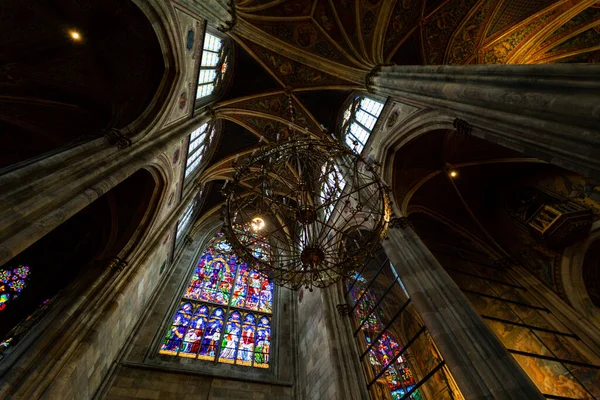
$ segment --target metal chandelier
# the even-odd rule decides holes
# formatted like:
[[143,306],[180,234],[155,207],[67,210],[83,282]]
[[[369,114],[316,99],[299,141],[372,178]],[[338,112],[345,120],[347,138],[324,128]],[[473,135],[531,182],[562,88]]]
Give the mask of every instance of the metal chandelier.
[[265,145],[248,156],[236,162],[232,181],[224,187],[223,194],[227,197],[223,212],[224,230],[235,254],[278,284],[296,290],[300,288],[326,287],[355,273],[373,253],[385,235],[390,217],[388,189],[377,174],[375,166],[350,149],[329,138],[315,139],[303,133],[294,133],[291,128],[287,139]]

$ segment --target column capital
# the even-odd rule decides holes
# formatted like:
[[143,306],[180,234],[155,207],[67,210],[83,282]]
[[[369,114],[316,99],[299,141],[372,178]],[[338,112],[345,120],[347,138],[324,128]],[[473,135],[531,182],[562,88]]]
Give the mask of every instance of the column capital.
[[374,93],[376,85],[374,80],[376,75],[380,72],[383,67],[395,65],[392,63],[385,63],[383,64],[379,64],[374,67],[370,72],[368,72],[365,78],[365,87],[369,93]]
[[408,217],[395,217],[390,220],[389,225],[388,224],[389,229],[405,229],[410,227],[411,228],[413,227],[412,223],[409,219]]
[[236,24],[237,22],[237,13],[235,8],[235,4],[234,0],[229,0],[227,6],[228,4],[228,12],[231,16],[231,20],[223,22],[217,29],[221,32],[226,33],[232,30]]
[[129,138],[125,137],[120,130],[113,128],[108,128],[103,131],[104,136],[109,140],[112,145],[116,145],[119,149],[123,149],[131,146],[132,142]]
[[108,268],[118,273],[122,272],[124,269],[128,264],[128,262],[121,259],[122,258],[116,257],[112,257],[108,259],[108,263],[107,264]]
[[453,122],[453,127],[456,129],[457,133],[467,136],[471,136],[473,127],[466,121],[462,119],[458,118],[456,118]]

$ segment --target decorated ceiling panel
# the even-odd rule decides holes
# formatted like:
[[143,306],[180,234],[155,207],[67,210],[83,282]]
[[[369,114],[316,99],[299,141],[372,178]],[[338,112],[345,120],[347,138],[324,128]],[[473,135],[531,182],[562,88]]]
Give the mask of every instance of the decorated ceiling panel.
[[[298,129],[308,127],[311,133],[321,135],[320,123],[334,130],[340,106],[339,101],[328,101],[325,93],[347,93],[361,88],[363,79],[375,65],[390,61],[401,64],[545,63],[550,62],[597,62],[600,57],[600,3],[592,0],[429,0],[425,1],[409,0],[236,0],[237,21],[229,35],[239,44],[237,57],[251,59],[254,69],[250,71],[237,62],[235,70],[245,79],[235,78],[232,87],[237,89],[217,107],[217,116],[243,127],[242,131],[256,140],[261,136],[270,141],[286,136],[290,118],[287,92],[292,96]],[[267,75],[274,77],[269,84],[261,84]],[[311,111],[320,118],[315,120]]]
[[516,23],[520,22],[532,15],[554,4],[559,2],[559,0],[502,0],[493,23],[487,33],[488,37],[493,35],[503,30],[512,26]]
[[344,63],[351,61],[351,58],[343,54],[318,27],[311,21],[301,20],[303,21],[275,22],[257,22],[254,24],[270,35],[285,42],[318,56],[337,62]]
[[426,64],[443,64],[445,51],[454,31],[456,30],[462,20],[468,16],[473,7],[477,4],[477,0],[465,0],[458,2],[448,2],[433,14],[427,17],[427,21],[422,30],[425,58]]
[[[231,109],[243,109],[250,110],[272,115],[287,120],[291,119],[289,110],[290,98],[283,92],[266,95],[261,95],[232,103],[227,103],[224,107]],[[306,127],[312,132],[318,132],[320,129],[311,116],[304,109],[303,105],[293,98],[292,103],[294,111],[295,124],[301,127]]]
[[393,54],[402,43],[404,38],[417,28],[414,22],[421,17],[422,5],[419,1],[403,0],[405,1],[398,1],[392,11],[385,37],[383,47],[383,55],[392,56]]
[[349,82],[310,67],[280,55],[266,48],[251,42],[244,42],[248,47],[274,74],[279,80],[294,88],[314,87],[332,85],[347,85]]

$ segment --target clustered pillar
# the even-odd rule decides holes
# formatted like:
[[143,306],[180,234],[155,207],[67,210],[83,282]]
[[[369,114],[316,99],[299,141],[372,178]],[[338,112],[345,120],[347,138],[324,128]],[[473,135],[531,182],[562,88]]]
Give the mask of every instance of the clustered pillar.
[[472,134],[579,173],[590,178],[600,179],[600,64],[553,64],[549,65],[479,65],[457,66],[381,66],[368,75],[366,84],[369,91],[384,96],[391,96],[400,100],[406,100],[439,110],[464,120],[473,127]]
[[415,308],[423,319],[433,339],[440,350],[449,369],[466,399],[543,399],[543,396],[499,340],[480,317],[454,282],[416,234],[406,218],[396,218],[391,221],[387,240],[383,241],[383,246],[390,260],[398,272]]

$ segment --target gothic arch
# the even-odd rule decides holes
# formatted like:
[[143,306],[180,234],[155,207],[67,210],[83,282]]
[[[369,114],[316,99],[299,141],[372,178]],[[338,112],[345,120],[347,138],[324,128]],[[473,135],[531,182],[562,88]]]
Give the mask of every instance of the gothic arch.
[[589,237],[582,242],[576,244],[566,249],[563,255],[561,265],[561,272],[565,294],[570,304],[600,328],[600,310],[598,306],[594,304],[590,298],[584,279],[583,272],[586,256],[593,245],[597,246],[600,239],[600,222],[598,221],[593,224]]
[[159,85],[148,107],[129,125],[124,130],[126,136],[139,139],[155,129],[160,128],[166,117],[171,106],[179,94],[179,90],[183,58],[178,29],[173,20],[169,4],[155,0],[131,0],[144,14],[152,25],[162,52],[164,65],[164,72]]

